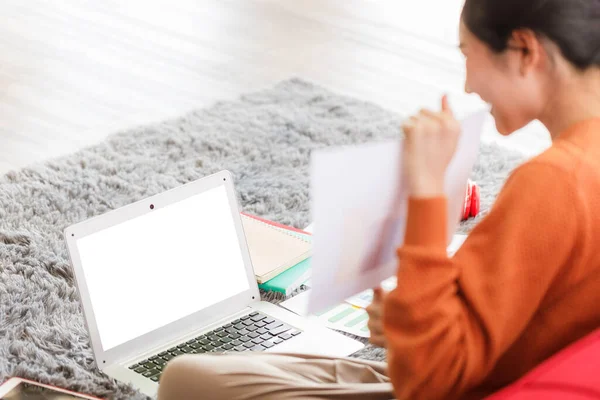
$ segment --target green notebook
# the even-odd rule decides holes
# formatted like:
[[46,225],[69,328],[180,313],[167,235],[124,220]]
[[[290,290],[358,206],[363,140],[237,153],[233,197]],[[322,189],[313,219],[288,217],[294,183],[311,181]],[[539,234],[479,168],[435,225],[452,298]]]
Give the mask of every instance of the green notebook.
[[[266,282],[259,284],[259,288],[268,291],[273,291],[282,293],[287,296],[307,281],[310,277],[311,271],[310,266],[311,256]],[[285,231],[288,233],[306,240],[312,242],[312,236],[298,232],[277,228]]]

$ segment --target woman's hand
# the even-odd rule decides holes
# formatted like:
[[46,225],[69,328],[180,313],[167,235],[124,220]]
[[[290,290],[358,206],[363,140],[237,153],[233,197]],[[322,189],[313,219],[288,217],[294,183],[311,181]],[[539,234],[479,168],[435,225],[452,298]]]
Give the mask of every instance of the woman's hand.
[[383,329],[383,311],[384,295],[383,288],[379,287],[374,289],[373,300],[371,304],[366,309],[369,316],[368,326],[370,333],[370,343],[380,347],[387,348],[387,343]]
[[434,112],[427,110],[423,110],[405,122],[402,127],[405,135],[403,150],[403,166],[408,186],[409,196],[416,197],[435,197],[444,194],[444,180],[446,170],[455,152],[461,131],[461,125],[454,117],[449,105],[447,96],[442,97],[442,112]]

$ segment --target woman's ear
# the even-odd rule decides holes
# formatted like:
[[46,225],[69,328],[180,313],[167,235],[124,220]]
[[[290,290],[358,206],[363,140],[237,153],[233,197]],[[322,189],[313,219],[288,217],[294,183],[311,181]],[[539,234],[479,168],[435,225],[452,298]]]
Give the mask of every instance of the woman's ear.
[[529,29],[520,29],[513,32],[508,44],[509,50],[516,51],[518,52],[519,60],[519,71],[522,76],[525,76],[532,71],[544,66],[547,59],[547,53],[540,37],[533,31]]

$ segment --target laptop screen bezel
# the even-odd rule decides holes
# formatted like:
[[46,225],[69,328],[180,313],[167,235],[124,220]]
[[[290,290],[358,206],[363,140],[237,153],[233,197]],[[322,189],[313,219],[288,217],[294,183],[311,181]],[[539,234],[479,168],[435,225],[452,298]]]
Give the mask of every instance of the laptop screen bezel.
[[[201,328],[246,308],[252,303],[260,300],[260,293],[255,278],[243,228],[231,173],[226,170],[217,173],[104,214],[73,225],[65,229],[65,237],[84,314],[86,325],[89,333],[94,356],[100,369],[120,361],[132,358],[139,354],[165,345]],[[154,211],[220,186],[225,188],[244,264],[249,289],[211,306],[110,349],[105,350],[103,347],[77,246],[77,240],[91,234]],[[110,295],[110,288],[106,287],[107,295]]]

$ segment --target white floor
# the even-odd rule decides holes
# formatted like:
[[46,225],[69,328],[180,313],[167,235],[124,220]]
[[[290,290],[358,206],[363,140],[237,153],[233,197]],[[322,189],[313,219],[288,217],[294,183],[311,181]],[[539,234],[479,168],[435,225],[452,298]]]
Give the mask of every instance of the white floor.
[[[389,109],[405,114],[437,105],[442,93],[449,93],[459,116],[483,106],[476,97],[463,95],[463,60],[457,48],[457,26],[462,0],[164,0],[92,1],[0,0],[0,173],[74,151],[81,147],[100,141],[108,134],[136,125],[162,120],[222,99],[234,98],[242,93],[270,85],[292,76],[304,77],[337,91],[378,103]],[[549,144],[543,127],[534,125],[507,140],[494,135],[492,126],[487,128],[485,138],[529,154],[536,154]]]

